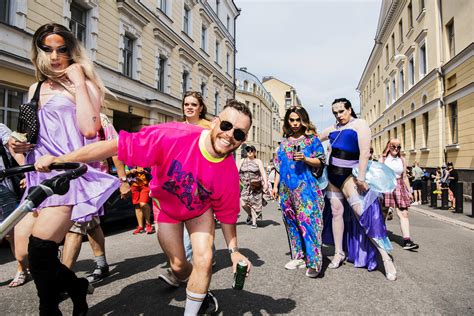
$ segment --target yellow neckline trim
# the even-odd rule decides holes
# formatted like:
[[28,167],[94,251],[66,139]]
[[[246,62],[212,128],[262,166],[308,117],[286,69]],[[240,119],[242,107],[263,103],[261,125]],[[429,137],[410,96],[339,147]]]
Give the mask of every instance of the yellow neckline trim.
[[201,153],[204,157],[207,160],[214,163],[218,163],[224,160],[226,158],[224,157],[220,158],[216,158],[212,156],[211,155],[206,149],[205,146],[205,140],[208,135],[210,132],[209,130],[203,130],[201,133],[199,141],[199,148]]

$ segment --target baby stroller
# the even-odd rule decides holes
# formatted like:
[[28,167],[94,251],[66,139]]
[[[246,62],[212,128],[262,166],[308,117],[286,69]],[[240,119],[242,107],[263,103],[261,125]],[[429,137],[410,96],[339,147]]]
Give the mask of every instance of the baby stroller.
[[[50,170],[69,170],[61,174],[57,175],[50,179],[42,181],[40,185],[28,188],[28,194],[24,200],[0,225],[0,240],[4,238],[7,234],[24,216],[42,203],[47,198],[54,194],[63,195],[68,192],[70,180],[76,179],[84,174],[87,170],[87,165],[78,163],[57,163],[50,166]],[[0,181],[8,177],[27,172],[36,171],[33,164],[1,170],[0,171]]]

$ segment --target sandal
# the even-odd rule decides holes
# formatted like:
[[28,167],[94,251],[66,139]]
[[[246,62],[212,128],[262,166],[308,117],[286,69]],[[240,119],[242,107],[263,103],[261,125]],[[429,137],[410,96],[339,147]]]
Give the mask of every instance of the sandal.
[[31,273],[30,275],[29,271],[17,271],[16,275],[15,276],[11,282],[10,281],[9,287],[17,287],[23,285],[31,279]]

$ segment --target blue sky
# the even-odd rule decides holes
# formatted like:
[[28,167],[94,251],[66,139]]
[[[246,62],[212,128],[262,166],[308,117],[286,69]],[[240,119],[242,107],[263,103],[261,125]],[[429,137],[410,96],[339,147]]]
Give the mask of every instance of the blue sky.
[[[351,100],[355,108],[359,110],[359,96],[355,90],[372,49],[382,0],[305,0],[234,0],[235,4],[241,9],[241,14],[238,18],[236,31],[237,51],[236,64],[237,68],[243,67],[261,79],[264,76],[274,76],[294,86],[303,104],[310,114],[312,121],[316,124],[319,131],[335,121],[330,111],[330,105],[335,98],[346,97]],[[320,104],[325,105],[321,109]]]

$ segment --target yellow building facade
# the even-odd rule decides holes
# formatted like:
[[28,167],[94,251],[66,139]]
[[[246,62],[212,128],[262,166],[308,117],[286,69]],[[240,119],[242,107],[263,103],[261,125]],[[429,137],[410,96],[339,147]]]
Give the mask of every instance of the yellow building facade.
[[232,0],[138,0],[56,0],[46,1],[26,0],[22,1],[6,0],[0,10],[0,121],[15,129],[18,115],[18,105],[26,100],[28,87],[35,81],[33,67],[29,59],[32,36],[37,28],[45,23],[54,22],[68,26],[84,46],[106,86],[117,97],[107,96],[103,112],[111,117],[117,130],[137,131],[141,126],[181,119],[181,100],[184,92],[194,90],[202,92],[210,117],[219,113],[227,99],[234,97],[235,27],[235,22],[240,12]]
[[[474,126],[471,122],[474,118],[474,28],[471,21],[474,10],[474,2],[469,0],[448,1],[444,0],[383,0],[374,45],[358,86],[358,90],[360,94],[361,116],[369,122],[372,132],[372,144],[376,158],[380,155],[389,139],[395,137],[401,140],[402,150],[410,165],[417,161],[424,167],[430,169],[438,167],[447,162],[453,162],[462,182],[474,182]],[[466,185],[465,192],[471,188]]]
[[280,126],[279,122],[276,118],[278,114],[279,106],[275,100],[262,84],[259,79],[244,68],[236,69],[236,99],[249,107],[252,112],[253,122],[252,126],[248,134],[245,144],[241,146],[241,153],[237,157],[237,164],[245,155],[245,146],[254,146],[257,151],[257,157],[267,166],[272,159],[280,138]]
[[277,78],[271,76],[267,76],[262,79],[263,85],[267,91],[271,94],[275,101],[278,105],[278,119],[280,127],[278,132],[275,132],[274,139],[279,141],[282,137],[283,127],[283,122],[285,114],[287,109],[293,106],[302,106],[300,99],[295,88],[289,84]]

